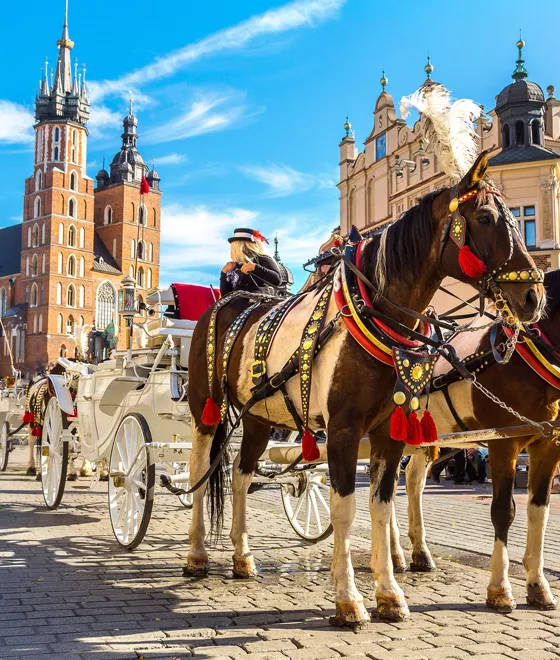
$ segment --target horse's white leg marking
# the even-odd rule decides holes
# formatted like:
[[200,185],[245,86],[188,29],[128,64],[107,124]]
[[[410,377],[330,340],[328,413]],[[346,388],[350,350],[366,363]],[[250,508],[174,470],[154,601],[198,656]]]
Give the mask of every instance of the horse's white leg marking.
[[[206,489],[206,483],[193,493],[193,507],[191,513],[191,521],[188,532],[190,545],[185,572],[189,574],[202,574],[207,571],[208,563],[208,555],[205,547],[204,502],[204,496]],[[213,438],[211,435],[204,435],[197,429],[193,420],[192,435],[192,451],[190,459],[190,482],[191,486],[195,485],[208,469],[210,461],[210,451]]]
[[238,453],[233,465],[232,482],[232,502],[233,506],[232,519],[232,524],[230,537],[234,546],[234,550],[233,561],[234,565],[233,570],[234,574],[239,577],[252,577],[257,573],[253,556],[249,547],[247,526],[246,521],[247,493],[252,481],[253,473],[243,474],[239,468],[241,453]]
[[28,464],[28,469],[36,469],[35,451],[35,442],[36,438],[31,434],[31,430],[28,426],[27,438],[29,455]]
[[549,505],[537,506],[529,501],[527,509],[528,524],[526,550],[524,555],[523,562],[527,575],[526,579],[527,589],[527,600],[528,604],[534,605],[541,609],[555,609],[556,601],[552,593],[548,582],[543,573],[544,560],[543,555],[544,536],[549,516]]
[[425,485],[428,462],[427,458],[423,451],[412,455],[406,469],[406,489],[408,500],[409,535],[412,546],[412,560],[411,569],[417,571],[432,571],[435,566],[425,539],[425,529],[423,520],[422,497]]
[[350,547],[350,534],[356,511],[355,493],[342,497],[331,488],[330,502],[331,516],[334,532],[334,543],[331,573],[336,592],[336,619],[339,624],[350,625],[369,621],[369,616],[363,602],[363,598],[355,585],[353,568],[351,560]]
[[488,589],[487,605],[499,610],[503,609],[510,612],[515,606],[508,574],[509,566],[509,558],[506,544],[502,540],[496,539],[494,545],[493,553],[491,559],[491,577]]
[[405,572],[407,567],[406,559],[400,541],[400,535],[396,518],[395,503],[393,499],[392,506],[392,511],[390,527],[390,536],[391,554],[394,572]]
[[386,469],[386,462],[382,459],[378,459],[375,474],[371,475],[370,492],[370,512],[372,527],[372,544],[371,567],[377,587],[376,592],[378,616],[395,620],[401,620],[409,616],[409,611],[401,588],[394,579],[392,562],[390,550],[390,529],[393,506],[392,501],[381,501],[379,494],[381,480]]

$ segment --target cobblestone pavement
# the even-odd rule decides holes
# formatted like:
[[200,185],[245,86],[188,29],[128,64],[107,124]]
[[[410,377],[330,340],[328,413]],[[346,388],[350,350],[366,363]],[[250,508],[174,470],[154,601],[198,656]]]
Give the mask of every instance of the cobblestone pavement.
[[[53,658],[59,660],[83,658],[194,658],[265,660],[321,660],[344,657],[377,660],[429,660],[475,658],[487,660],[546,660],[560,657],[560,612],[538,612],[524,607],[524,580],[515,576],[511,582],[520,607],[510,615],[499,615],[484,607],[487,570],[443,558],[458,550],[486,554],[491,547],[488,506],[472,498],[461,500],[431,486],[425,502],[428,531],[435,539],[438,570],[431,574],[405,574],[398,576],[411,608],[411,620],[398,625],[374,620],[366,631],[355,633],[328,627],[328,617],[333,614],[333,597],[329,571],[332,539],[310,546],[299,541],[283,514],[278,490],[262,490],[250,496],[249,525],[260,574],[256,580],[242,581],[232,579],[229,542],[212,550],[211,576],[202,580],[182,578],[181,569],[187,551],[186,532],[189,515],[169,494],[157,491],[152,523],[146,540],[133,554],[119,550],[111,532],[106,505],[106,484],[86,491],[87,479],[68,485],[63,504],[57,512],[49,512],[43,507],[38,483],[24,476],[21,467],[13,464],[0,477],[0,658]],[[367,487],[359,487],[359,512],[353,544],[357,581],[369,607],[374,605],[367,539]],[[553,514],[547,542],[547,556],[556,569],[559,516]],[[522,547],[523,513],[519,512],[518,532],[514,533],[513,552],[517,557]],[[399,513],[404,511],[404,498],[399,496]],[[553,584],[553,591],[560,594],[560,584]]]

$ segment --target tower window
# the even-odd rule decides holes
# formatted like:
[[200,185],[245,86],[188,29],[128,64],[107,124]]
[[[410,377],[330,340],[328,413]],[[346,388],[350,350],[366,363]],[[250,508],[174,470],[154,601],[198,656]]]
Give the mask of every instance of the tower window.
[[144,261],[145,257],[145,246],[143,241],[139,241],[138,246],[138,258]]
[[32,231],[32,246],[34,247],[38,247],[39,245],[39,225],[35,224]]
[[113,211],[111,206],[107,205],[105,208],[104,215],[104,224],[112,224],[113,220]]
[[[67,355],[67,349],[64,343],[60,346],[59,355],[60,357],[65,358]],[[62,333],[62,324],[61,322],[60,332]],[[61,318],[62,320],[62,315]]]
[[99,287],[97,291],[96,310],[96,326],[98,330],[105,330],[110,323],[114,321],[115,317],[116,297],[116,291],[113,285],[109,282],[105,280]]
[[80,230],[80,235],[79,246],[80,248],[84,248],[85,242],[85,231],[83,227],[81,227]]
[[74,319],[72,315],[69,315],[67,322],[67,325],[66,330],[67,334],[73,334],[74,332]]
[[41,199],[38,197],[36,197],[34,203],[34,217],[37,218],[41,216]]
[[58,258],[58,273],[61,274],[62,274],[63,270],[63,254],[61,253],[59,253]]
[[46,241],[46,227],[45,223],[42,224],[41,233],[41,242],[43,245]]
[[68,266],[67,270],[68,272],[68,276],[73,277],[77,276],[76,275],[76,261],[75,256],[71,255],[68,260]]
[[54,149],[54,156],[53,160],[56,161],[60,160],[59,159],[59,148],[57,145]]
[[153,209],[153,226],[155,227],[157,223],[157,214],[156,209]]
[[62,333],[63,325],[63,318],[62,314],[59,314],[57,320],[57,331],[58,333]]
[[44,285],[42,284],[41,283],[40,301],[40,305],[43,305],[44,303]]
[[139,267],[138,272],[137,285],[143,288],[144,286],[144,269],[143,267]]
[[148,289],[151,289],[153,285],[152,282],[152,270],[150,269],[148,269],[148,281],[147,283]]
[[541,136],[540,123],[538,120],[534,120],[531,124],[532,143],[536,145],[541,145]]
[[136,243],[134,239],[132,239],[131,242],[131,259],[135,259],[136,257]]
[[502,145],[503,149],[508,149],[511,145],[510,128],[508,124],[504,124],[502,131]]
[[79,291],[79,307],[83,309],[85,302],[85,287],[81,284]]
[[59,225],[59,244],[63,244],[64,242],[64,224],[61,222]]
[[43,324],[42,319],[42,315],[43,314],[39,315],[39,319],[38,330],[39,333],[42,333],[42,328]]
[[36,191],[40,191],[42,188],[42,173],[39,169],[36,174],[35,185],[35,187]]
[[85,259],[82,255],[80,258],[80,263],[79,276],[83,278],[84,276],[85,278]]
[[39,262],[37,254],[34,254],[32,258],[31,265],[31,276],[33,277],[37,277],[38,273],[38,266]]
[[36,307],[38,304],[38,289],[37,284],[34,283],[31,289],[31,293],[30,304],[32,307]]
[[70,189],[76,192],[77,188],[77,177],[76,172],[72,172],[70,176]]
[[146,209],[142,204],[139,208],[138,215],[138,221],[140,225],[145,225],[146,223]]
[[56,126],[54,133],[54,140],[55,142],[59,142],[60,140],[60,129],[57,127]]
[[73,224],[69,227],[68,234],[68,244],[71,248],[76,246],[76,229]]
[[76,202],[74,198],[70,198],[68,205],[68,215],[71,217],[75,218],[76,216]]
[[[59,283],[57,283],[56,304],[61,305],[62,303],[62,285],[59,281]],[[59,333],[60,332],[62,332],[62,323],[61,321]]]
[[70,307],[75,307],[76,305],[76,294],[75,287],[71,284],[70,284],[67,291],[67,306]]
[[525,140],[524,129],[525,129],[524,124],[522,121],[517,121],[515,125],[516,139],[516,144],[519,145],[523,145],[525,144]]

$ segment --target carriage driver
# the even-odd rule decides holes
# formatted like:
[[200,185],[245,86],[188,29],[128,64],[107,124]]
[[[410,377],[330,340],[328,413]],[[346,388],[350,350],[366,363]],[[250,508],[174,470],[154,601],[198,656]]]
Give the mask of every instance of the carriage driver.
[[275,260],[267,254],[264,244],[269,242],[260,232],[246,228],[237,228],[228,240],[231,246],[231,259],[222,269],[220,281],[220,289],[222,296],[238,290],[274,294],[276,289],[282,285],[281,273]]

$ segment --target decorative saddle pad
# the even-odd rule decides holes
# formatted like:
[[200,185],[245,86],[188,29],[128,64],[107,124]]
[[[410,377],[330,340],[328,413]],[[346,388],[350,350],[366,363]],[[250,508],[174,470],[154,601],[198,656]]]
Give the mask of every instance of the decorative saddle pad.
[[171,286],[173,293],[175,304],[175,318],[185,320],[198,321],[205,311],[215,303],[221,296],[220,291],[212,287],[199,285],[174,283]]

